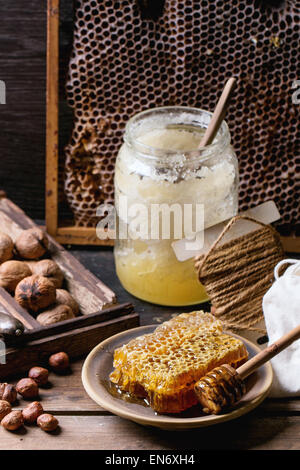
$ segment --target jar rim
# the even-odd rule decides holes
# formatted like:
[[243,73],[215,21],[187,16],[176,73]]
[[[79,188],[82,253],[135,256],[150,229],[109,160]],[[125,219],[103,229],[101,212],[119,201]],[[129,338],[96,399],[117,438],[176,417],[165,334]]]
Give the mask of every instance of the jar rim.
[[[155,113],[170,113],[170,115],[177,112],[186,113],[196,116],[204,116],[211,118],[213,113],[204,109],[185,106],[163,106],[161,107],[154,107],[140,112],[131,117],[126,124],[125,128],[124,139],[125,143],[136,150],[145,157],[151,159],[157,159],[161,157],[167,158],[171,158],[175,156],[182,155],[186,156],[190,160],[202,158],[207,158],[217,151],[219,151],[226,147],[230,142],[230,135],[228,125],[224,119],[212,144],[206,146],[200,149],[180,150],[170,150],[145,144],[135,139],[132,132],[134,127],[138,122],[148,117],[149,118]],[[209,120],[206,125],[203,122],[201,126],[204,130],[208,124]],[[183,123],[177,123],[183,125],[187,123],[181,122]]]

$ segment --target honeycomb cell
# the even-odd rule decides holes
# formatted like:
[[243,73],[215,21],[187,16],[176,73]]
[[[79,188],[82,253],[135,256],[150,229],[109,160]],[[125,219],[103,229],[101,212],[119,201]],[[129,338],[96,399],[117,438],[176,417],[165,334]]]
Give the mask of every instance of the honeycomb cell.
[[[74,112],[74,128],[65,152],[65,192],[77,224],[83,226],[94,226],[99,221],[95,214],[95,204],[113,200],[114,163],[121,143],[126,119],[145,108],[170,104],[192,106],[213,110],[226,79],[233,74],[238,78],[238,86],[227,117],[233,143],[239,159],[241,184],[240,209],[245,211],[250,205],[262,203],[274,193],[274,201],[282,207],[282,225],[299,223],[299,182],[296,177],[295,159],[299,154],[299,106],[292,103],[292,84],[299,76],[299,1],[269,2],[246,0],[214,1],[200,0],[161,0],[161,6],[154,15],[142,9],[148,2],[125,0],[121,2],[104,0],[76,0],[73,48],[70,58],[66,91],[68,102]],[[289,174],[288,193],[283,184],[283,178],[274,175],[274,167],[281,173]],[[247,189],[247,182],[254,180],[250,199]],[[87,172],[85,177],[81,177],[81,171]],[[255,170],[261,177],[253,176]]]
[[114,355],[114,370],[110,376],[111,381],[124,391],[140,397],[147,397],[151,406],[160,413],[178,413],[194,405],[197,401],[193,391],[194,383],[210,370],[218,365],[229,363],[236,367],[247,359],[247,350],[241,341],[223,333],[221,323],[210,314],[198,311],[187,314],[182,314],[158,326],[154,332],[134,339],[127,344],[115,350]]

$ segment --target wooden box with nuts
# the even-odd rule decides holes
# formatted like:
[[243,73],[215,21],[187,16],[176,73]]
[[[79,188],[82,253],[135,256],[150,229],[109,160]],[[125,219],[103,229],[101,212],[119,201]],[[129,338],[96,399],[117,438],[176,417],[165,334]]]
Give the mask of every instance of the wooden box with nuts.
[[20,372],[39,362],[50,353],[64,350],[72,357],[86,353],[99,342],[109,336],[118,332],[138,325],[139,319],[131,304],[117,304],[114,293],[44,231],[40,228],[6,197],[1,197],[0,202],[0,338],[6,345],[5,358],[0,358],[0,379],[16,372]]

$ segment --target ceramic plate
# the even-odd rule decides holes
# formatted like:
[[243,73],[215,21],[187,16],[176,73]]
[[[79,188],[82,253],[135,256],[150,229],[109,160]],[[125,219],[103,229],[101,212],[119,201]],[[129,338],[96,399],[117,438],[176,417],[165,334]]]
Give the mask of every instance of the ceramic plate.
[[[204,415],[198,405],[182,413],[175,415],[158,415],[152,409],[141,402],[130,402],[118,397],[117,394],[113,395],[109,390],[109,375],[113,368],[113,356],[114,350],[134,338],[152,332],[158,325],[152,325],[131,329],[113,336],[102,342],[91,351],[84,363],[82,373],[82,379],[85,390],[95,402],[108,411],[123,418],[148,426],[154,426],[163,429],[176,430],[203,427],[234,419],[250,411],[259,405],[267,395],[272,383],[272,369],[270,363],[266,363],[247,379],[247,393],[235,407],[226,413],[218,415]],[[259,347],[238,335],[232,335],[244,342],[251,358],[260,351]]]

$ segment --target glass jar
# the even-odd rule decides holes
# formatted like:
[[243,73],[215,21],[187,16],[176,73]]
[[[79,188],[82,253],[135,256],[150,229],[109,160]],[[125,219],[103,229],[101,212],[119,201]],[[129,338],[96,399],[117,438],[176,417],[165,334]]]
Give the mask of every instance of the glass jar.
[[[238,165],[236,156],[230,144],[230,136],[227,124],[223,122],[212,144],[199,150],[197,148],[211,118],[210,112],[194,108],[172,106],[151,109],[138,114],[129,120],[125,130],[124,143],[121,147],[117,158],[115,170],[115,201],[117,213],[117,238],[114,251],[117,274],[124,288],[138,298],[161,305],[178,306],[197,304],[209,300],[205,290],[198,280],[194,267],[194,258],[179,262],[171,245],[179,237],[175,233],[175,223],[179,218],[171,209],[169,223],[170,235],[166,237],[162,230],[163,223],[159,214],[159,229],[154,225],[151,209],[159,207],[172,208],[173,203],[182,208],[188,205],[193,208],[190,217],[195,217],[195,207],[202,204],[204,208],[204,227],[207,228],[236,215],[238,208]],[[190,235],[184,232],[184,236]]]

